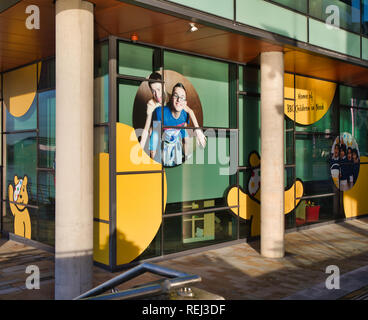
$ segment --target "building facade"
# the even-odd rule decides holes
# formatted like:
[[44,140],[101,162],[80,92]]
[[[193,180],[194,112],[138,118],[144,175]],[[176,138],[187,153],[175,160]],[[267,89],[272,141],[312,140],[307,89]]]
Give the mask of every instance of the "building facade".
[[[102,1],[58,0],[10,1],[0,4],[0,23],[4,26],[0,32],[2,157],[2,187],[1,232],[20,241],[27,239],[55,248],[55,255],[60,261],[55,270],[72,270],[70,261],[86,259],[113,272],[144,260],[155,260],[193,252],[216,245],[229,245],[261,236],[261,252],[266,256],[278,257],[284,254],[283,232],[328,222],[339,221],[368,214],[368,202],[365,195],[368,185],[368,28],[368,1],[308,0],[242,0]],[[33,28],[27,27],[27,20],[31,15]]]

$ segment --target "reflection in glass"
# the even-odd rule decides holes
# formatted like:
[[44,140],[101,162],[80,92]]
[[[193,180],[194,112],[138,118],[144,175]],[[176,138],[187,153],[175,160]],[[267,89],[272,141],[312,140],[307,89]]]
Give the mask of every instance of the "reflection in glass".
[[168,254],[185,250],[197,248],[221,242],[235,240],[237,237],[237,220],[236,216],[226,211],[219,212],[195,214],[191,214],[182,216],[169,217],[165,218],[164,225],[164,254]]
[[[19,133],[17,134],[10,134],[6,135],[6,164],[5,189],[7,190],[7,187],[10,183],[14,185],[14,178],[15,174],[18,178],[22,178],[26,175],[28,178],[28,185],[27,185],[29,200],[29,204],[36,204],[37,185],[36,164],[37,141],[36,137],[36,133]],[[5,197],[7,200],[8,198],[7,191]]]
[[293,9],[304,13],[307,13],[307,0],[296,0],[298,1],[292,0],[274,0],[272,1],[282,5]]
[[329,164],[331,147],[333,143],[333,139],[331,137],[327,138],[316,135],[297,135],[296,140],[296,177],[301,179],[303,182],[305,195],[311,195],[331,193],[336,192],[330,172],[330,162]]
[[[205,199],[220,203],[224,202],[215,199],[223,199],[228,187],[236,183],[236,177],[237,161],[236,152],[237,144],[236,133],[222,132],[209,129],[203,132],[207,137],[207,144],[204,149],[196,145],[195,139],[191,138],[189,146],[189,156],[185,158],[183,164],[173,167],[169,167],[165,168],[167,182],[168,194],[167,203],[177,205],[168,206],[167,213],[171,213],[170,209],[177,211],[181,206],[182,210],[189,203],[194,202]],[[187,129],[189,136],[193,137],[192,129]],[[198,202],[193,208],[198,208]]]
[[252,97],[240,97],[239,100],[239,166],[248,166],[248,160],[249,154],[253,151],[257,151],[260,155],[261,147],[260,133],[261,129],[260,104],[260,99]]
[[56,139],[55,132],[56,110],[56,104],[55,89],[50,91],[46,91],[39,94],[39,151],[39,167],[48,168],[55,168]]
[[108,126],[103,126],[101,127],[95,127],[94,130],[94,154],[103,153],[107,153],[109,152],[108,139]]
[[36,129],[37,127],[37,97],[36,95],[30,107],[24,115],[20,117],[16,117],[11,114],[10,113],[7,108],[3,108],[5,109],[5,131],[9,132],[21,130],[27,130]]
[[109,94],[109,75],[108,52],[108,43],[104,42],[99,44],[95,46],[95,54],[94,77],[94,123],[104,123],[108,122],[108,116]]
[[[339,17],[339,21],[331,21],[335,24],[338,23],[338,26],[342,28],[353,32],[360,33],[360,0],[311,0],[309,1],[310,5],[309,12],[311,16],[323,21],[329,21],[329,16],[331,20],[336,20],[336,17]],[[335,19],[331,18],[335,16]]]
[[55,241],[55,173],[48,171],[39,171],[38,176],[38,190],[37,197],[39,207],[38,214],[38,230],[39,234],[38,237],[40,242],[53,246]]
[[154,49],[147,47],[128,43],[120,41],[118,43],[119,60],[118,61],[118,70],[119,74],[126,75],[141,77],[145,77],[153,71],[152,68],[153,55]]
[[302,199],[295,210],[295,227],[321,222],[328,221],[334,219],[340,218],[339,211],[339,194],[337,193],[333,196],[314,198],[306,199]]
[[362,109],[358,109],[341,107],[340,110],[340,132],[344,132],[351,133],[355,140],[359,148],[360,154],[362,156],[367,156],[368,154],[368,110]]
[[193,86],[200,100],[203,112],[203,126],[208,127],[219,127],[228,128],[230,123],[229,114],[229,64],[208,59],[181,54],[165,51],[164,54],[165,69],[175,71],[187,79]]

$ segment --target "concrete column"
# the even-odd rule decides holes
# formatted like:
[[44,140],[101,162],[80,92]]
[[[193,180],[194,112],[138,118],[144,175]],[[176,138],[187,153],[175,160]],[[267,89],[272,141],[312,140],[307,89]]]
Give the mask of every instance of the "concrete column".
[[71,299],[90,289],[92,285],[93,245],[93,81],[94,25],[93,4],[83,0],[56,0],[56,148],[56,206],[55,229],[55,299]]
[[284,61],[282,52],[265,52],[261,54],[261,254],[266,257],[273,258],[279,258],[284,256]]

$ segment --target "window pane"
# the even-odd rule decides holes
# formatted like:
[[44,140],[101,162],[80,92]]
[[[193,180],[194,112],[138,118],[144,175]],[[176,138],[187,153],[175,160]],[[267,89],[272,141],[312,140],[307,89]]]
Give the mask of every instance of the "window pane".
[[37,127],[37,98],[36,95],[32,103],[27,112],[23,115],[19,117],[14,116],[9,112],[7,108],[3,108],[5,109],[6,124],[5,122],[5,131],[9,132],[21,130],[27,130],[36,129]]
[[95,48],[94,80],[94,123],[103,123],[108,122],[109,88],[109,74],[108,51],[108,42],[103,42],[105,43],[98,44]]
[[340,132],[345,132],[351,134],[355,139],[359,149],[360,156],[368,156],[368,110],[351,108],[346,108],[342,107],[344,108],[340,108]]
[[295,226],[302,226],[315,223],[328,221],[342,217],[339,213],[339,197],[338,193],[334,196],[315,198],[306,199],[302,199],[295,210]]
[[[337,110],[336,106],[338,102],[337,85],[334,83],[308,77],[296,76],[295,83],[296,113],[296,131],[313,132],[324,132],[328,133],[333,132],[337,132]],[[287,109],[287,115],[292,121],[294,118],[294,101],[290,100],[285,100],[292,109]],[[287,93],[291,96],[291,91],[289,88]]]
[[280,4],[291,8],[299,11],[305,13],[307,12],[307,0],[296,0],[298,1],[292,0],[274,0],[272,1]]
[[[26,174],[28,180],[27,187],[29,200],[29,204],[36,204],[37,186],[36,163],[37,144],[36,133],[19,133],[17,134],[10,134],[6,135],[6,171],[5,184],[7,188],[9,184],[14,184],[14,177],[16,176],[22,180]],[[5,198],[8,199],[7,189]]]
[[239,90],[242,91],[253,93],[260,93],[260,69],[255,66],[246,66],[239,68]]
[[185,250],[197,248],[221,242],[233,240],[237,239],[237,217],[234,215],[226,211],[222,211],[220,212],[194,214],[172,217],[166,217],[164,221],[164,254],[168,254]]
[[145,77],[150,74],[153,70],[152,69],[153,53],[154,49],[143,46],[123,42],[119,42],[118,45],[119,55],[118,70],[119,74],[135,76],[140,77]]
[[344,86],[341,85],[339,88],[340,92],[340,105],[347,106],[354,106],[362,108],[368,108],[368,90],[361,88],[356,88]]
[[39,84],[39,90],[50,89],[54,89],[55,87],[55,60],[54,58],[52,59],[43,61],[41,64],[41,68]]
[[104,126],[102,127],[95,127],[94,130],[94,154],[103,153],[108,153],[109,151],[108,138],[108,126]]
[[360,33],[360,0],[328,0],[330,1],[322,0],[310,0],[310,15],[320,20],[327,21],[328,19],[334,11],[331,6],[336,6],[339,10],[339,15],[340,19],[339,22],[341,27],[348,30],[353,32]]
[[161,255],[161,248],[160,250],[161,244],[161,227],[152,241],[151,243],[145,251],[135,260],[133,261],[145,260],[143,259],[148,259]]
[[38,176],[38,202],[39,206],[38,215],[38,241],[49,245],[54,246],[55,242],[55,172],[45,172],[39,171]]
[[362,15],[361,20],[362,18],[362,32],[364,35],[368,35],[368,0],[361,0],[362,2],[362,9],[363,7]]
[[5,73],[3,76],[4,103],[5,107],[3,113],[5,117],[5,131],[25,130],[36,129],[37,127],[37,83],[38,79],[37,74],[38,64],[34,64]]
[[241,97],[239,100],[239,166],[245,166],[249,165],[248,160],[249,155],[252,151],[256,151],[260,155],[261,148],[260,131],[261,127],[260,104],[260,99],[251,97]]
[[30,239],[37,241],[39,241],[39,235],[40,233],[38,227],[38,210],[34,208],[28,207],[23,211],[23,214],[27,214],[25,213],[28,212],[29,220],[22,224],[28,229],[19,228],[15,228],[15,224],[19,226],[19,223],[15,223],[15,218],[10,207],[10,203],[8,201],[4,201],[3,204],[4,211],[3,222],[3,230],[7,232],[15,234],[22,237],[27,236],[28,239],[28,232],[30,232]]
[[46,91],[39,94],[39,114],[40,112],[39,121],[39,167],[50,168],[54,168],[55,163],[56,141],[55,133],[56,109],[56,104],[55,89],[50,91]]
[[[141,96],[138,92],[139,87],[141,84],[140,82],[134,81],[121,80],[118,85],[118,106],[117,121],[128,125],[132,127],[135,121],[134,120],[139,118],[139,127],[143,128],[146,115],[146,105],[145,100],[135,106],[136,97],[138,101]],[[142,84],[145,85],[146,83]]]
[[[178,77],[183,76],[188,80],[198,95],[203,111],[203,126],[208,127],[229,127],[229,67],[227,63],[220,62],[207,59],[169,52],[164,52],[165,70],[171,70],[179,74]],[[168,93],[172,94],[169,89],[170,85],[166,83]],[[173,83],[171,87],[175,84]]]
[[290,131],[284,133],[284,144],[285,142],[284,149],[284,156],[285,164],[290,165],[290,164],[294,164],[294,152],[295,154],[294,145],[294,132]]
[[330,169],[330,156],[332,147],[334,140],[333,136],[328,138],[315,135],[297,135],[296,140],[296,178],[300,178],[303,182],[304,188],[304,195],[314,195],[332,193],[337,191],[332,179]]
[[[222,206],[226,205],[225,195],[229,186],[236,184],[236,152],[235,150],[237,146],[236,133],[232,134],[230,139],[229,132],[218,132],[206,130],[207,139],[207,143],[204,149],[196,145],[195,138],[189,138],[189,152],[187,157],[182,164],[165,168],[168,194],[167,199],[168,204],[166,213],[190,210],[200,209],[205,207]],[[186,131],[190,137],[192,134],[189,129]]]

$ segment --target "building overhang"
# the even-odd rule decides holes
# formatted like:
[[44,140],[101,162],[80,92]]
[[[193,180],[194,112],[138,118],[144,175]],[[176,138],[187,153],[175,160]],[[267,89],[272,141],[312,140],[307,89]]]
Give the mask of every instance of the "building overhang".
[[[231,29],[222,24],[219,17],[219,24],[215,26],[216,19],[212,17],[208,23],[197,17],[188,18],[184,11],[174,14],[167,9],[159,10],[146,6],[147,1],[91,0],[95,5],[95,39],[100,40],[112,35],[129,40],[134,32],[138,37],[138,43],[144,43],[183,51],[240,63],[252,63],[257,62],[260,53],[266,51],[285,51],[285,71],[310,76],[354,86],[367,86],[368,68],[356,61],[350,57],[321,50],[311,51],[302,44],[291,41],[280,41],[279,37],[249,28],[235,27]],[[15,2],[7,9],[0,13],[0,72],[2,72],[55,55],[55,9],[54,0],[24,0]],[[28,16],[25,9],[30,5],[37,5],[40,9],[40,29],[28,30],[25,23]],[[190,26],[194,21],[199,29],[195,32],[189,32]]]

